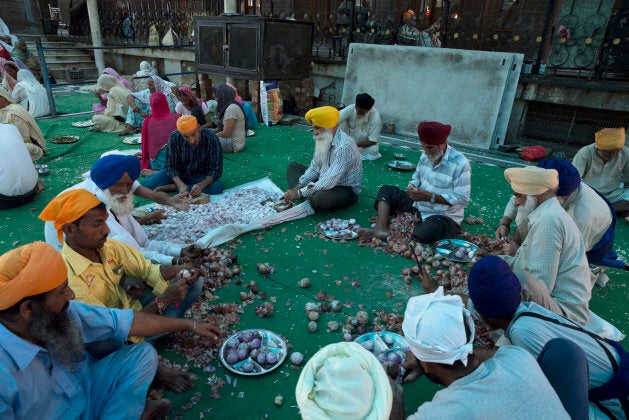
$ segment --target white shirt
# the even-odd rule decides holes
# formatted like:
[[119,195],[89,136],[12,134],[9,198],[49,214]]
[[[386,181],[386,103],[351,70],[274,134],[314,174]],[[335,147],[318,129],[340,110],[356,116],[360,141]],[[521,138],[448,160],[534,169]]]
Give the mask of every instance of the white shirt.
[[379,138],[382,127],[381,117],[377,109],[373,108],[369,111],[367,122],[359,125],[357,116],[355,110],[355,103],[346,107],[340,111],[339,128],[347,134],[357,143],[366,140],[377,143],[367,147],[359,147],[362,160],[375,160],[381,158],[379,151]]
[[[191,110],[189,110],[180,102],[178,102],[175,107],[175,112],[180,115],[191,115]],[[201,102],[201,107],[203,115],[207,115],[210,112],[206,103],[202,101]]]
[[606,197],[610,202],[614,203],[621,199],[623,195],[627,195],[626,191],[629,190],[629,147],[624,147],[617,156],[611,159],[606,162],[597,154],[595,144],[591,144],[580,149],[574,157],[572,163],[578,170],[583,180]]
[[0,148],[1,152],[0,165],[0,194],[5,196],[12,197],[23,195],[33,190],[38,182],[38,175],[22,137],[17,127],[11,124],[0,124]]
[[[115,217],[108,206],[108,218],[106,222],[110,230],[109,237],[123,242],[137,249],[148,259],[159,264],[171,264],[173,257],[179,256],[184,244],[173,244],[166,242],[149,240],[140,224],[129,214]],[[94,193],[100,200],[104,202],[104,193],[89,177],[83,181],[69,188],[64,191],[82,188]],[[45,222],[45,241],[60,251],[62,246],[57,237],[57,233],[52,222]],[[134,192],[140,184],[135,180],[132,187],[132,192]]]

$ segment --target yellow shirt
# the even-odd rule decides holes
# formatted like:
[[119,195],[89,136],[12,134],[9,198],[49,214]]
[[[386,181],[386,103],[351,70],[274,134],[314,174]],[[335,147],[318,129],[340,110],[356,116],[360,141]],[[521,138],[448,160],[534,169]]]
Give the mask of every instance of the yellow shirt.
[[68,282],[70,287],[74,292],[77,300],[88,304],[112,308],[142,310],[141,303],[136,299],[132,299],[124,290],[120,284],[122,274],[115,274],[114,270],[119,267],[123,268],[126,275],[143,280],[153,291],[154,295],[160,295],[168,288],[168,282],[163,279],[157,264],[153,264],[148,260],[137,250],[122,242],[109,238],[99,251],[102,263],[96,263],[79,254],[64,243],[61,253],[68,270]]

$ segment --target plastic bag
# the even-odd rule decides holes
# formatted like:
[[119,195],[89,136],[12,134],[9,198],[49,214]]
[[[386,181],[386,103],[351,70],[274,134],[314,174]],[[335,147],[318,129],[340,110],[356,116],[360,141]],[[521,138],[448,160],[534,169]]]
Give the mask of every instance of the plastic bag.
[[260,81],[260,103],[262,119],[265,125],[270,126],[278,123],[282,117],[283,101],[280,94],[280,90],[277,81],[267,82]]
[[161,42],[162,46],[177,46],[179,45],[178,41],[178,37],[175,31],[174,32],[172,28],[170,28],[166,33]]
[[159,34],[155,25],[151,25],[149,30],[148,43],[149,46],[158,46],[160,45]]

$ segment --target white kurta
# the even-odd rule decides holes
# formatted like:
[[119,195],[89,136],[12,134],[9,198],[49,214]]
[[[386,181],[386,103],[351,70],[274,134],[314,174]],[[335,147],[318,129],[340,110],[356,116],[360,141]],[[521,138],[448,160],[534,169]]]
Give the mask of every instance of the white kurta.
[[355,109],[355,105],[351,104],[340,111],[339,128],[351,137],[356,143],[367,140],[377,143],[367,147],[359,147],[362,160],[375,160],[380,158],[379,147],[379,138],[382,127],[381,117],[377,109],[373,108],[370,110],[367,122],[363,124],[359,124]]
[[583,180],[595,189],[602,193],[610,202],[614,203],[622,199],[629,200],[629,147],[624,147],[617,156],[605,162],[596,152],[595,144],[591,144],[580,149],[574,157],[572,163],[578,170]]

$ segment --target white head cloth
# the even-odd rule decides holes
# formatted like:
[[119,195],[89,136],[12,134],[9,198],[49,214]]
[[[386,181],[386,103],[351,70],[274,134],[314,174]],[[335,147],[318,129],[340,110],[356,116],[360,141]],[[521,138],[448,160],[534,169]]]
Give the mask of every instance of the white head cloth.
[[355,342],[339,342],[327,346],[319,350],[308,362],[301,373],[296,388],[296,398],[303,420],[326,419],[352,420],[365,419],[374,420],[389,419],[392,402],[392,392],[388,377],[384,369],[375,356]]
[[[402,326],[405,337],[414,355],[421,361],[452,365],[459,359],[466,367],[468,356],[473,351],[474,325],[469,312],[465,308],[459,295],[444,296],[442,286],[436,292],[410,298],[407,305]],[[470,330],[470,340],[467,339],[465,327],[466,322]]]

